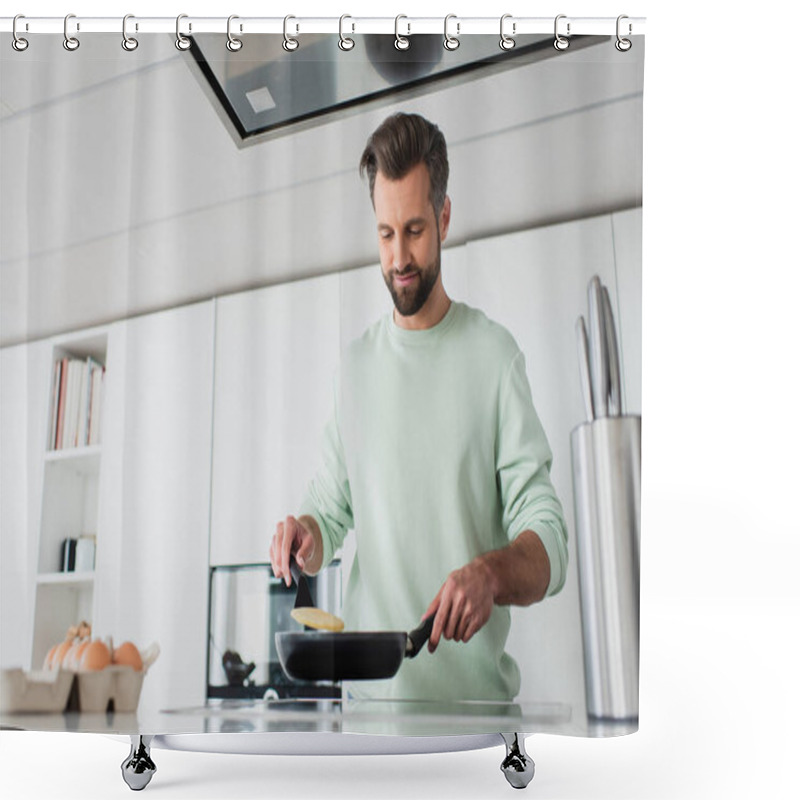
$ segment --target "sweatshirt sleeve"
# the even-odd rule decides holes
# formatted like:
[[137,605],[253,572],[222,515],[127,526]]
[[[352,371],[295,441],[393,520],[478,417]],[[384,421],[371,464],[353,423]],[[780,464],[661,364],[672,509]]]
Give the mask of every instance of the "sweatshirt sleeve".
[[350,486],[339,428],[338,379],[335,394],[334,413],[326,425],[322,439],[322,464],[310,482],[300,508],[299,515],[312,515],[319,525],[323,543],[322,567],[327,566],[336,552],[341,546],[348,532],[354,526]]
[[564,585],[568,560],[567,547],[567,532],[562,508],[550,479],[552,452],[534,407],[525,369],[524,354],[519,350],[510,364],[502,385],[499,406],[497,441],[497,475],[503,511],[503,524],[510,541],[528,528],[537,534],[545,547],[550,563],[550,579],[547,596],[557,593]]

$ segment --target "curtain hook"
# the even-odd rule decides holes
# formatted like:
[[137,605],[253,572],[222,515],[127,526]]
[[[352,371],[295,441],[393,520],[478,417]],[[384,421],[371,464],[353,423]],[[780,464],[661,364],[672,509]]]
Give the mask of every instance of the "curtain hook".
[[[558,33],[558,26],[559,20],[568,18],[564,14],[560,14],[555,17],[554,32],[555,36],[554,45],[555,49],[561,51],[566,50],[569,46],[569,40]],[[569,22],[567,22],[567,36],[571,35],[571,26]]]
[[[355,45],[355,41],[351,38],[343,36],[343,24],[345,19],[353,19],[350,15],[345,14],[340,17],[339,24],[339,48],[344,51],[350,51]],[[353,23],[351,27],[351,32],[354,32],[355,26]]]
[[[617,18],[616,33],[617,40],[615,44],[616,49],[621,52],[625,52],[631,49],[632,43],[630,39],[622,38],[620,32],[620,24],[623,19],[629,19],[629,17],[625,15],[621,15]],[[630,22],[628,24],[628,35],[632,35],[632,26]]]
[[20,52],[26,50],[29,45],[28,40],[19,36],[17,32],[17,21],[20,19],[25,19],[25,15],[18,14],[13,18],[12,31],[13,35],[12,46],[15,51]]
[[[189,49],[192,44],[192,40],[182,34],[180,30],[180,23],[183,18],[188,18],[188,14],[178,14],[176,21],[176,38],[175,45],[178,50],[185,51]],[[190,32],[191,30],[191,24],[190,26]]]
[[394,45],[397,50],[405,51],[405,50],[409,49],[411,43],[407,36],[410,36],[410,24],[407,22],[407,35],[406,37],[399,35],[399,21],[402,19],[407,19],[407,15],[398,15],[395,19],[395,40]]
[[[131,14],[126,14],[123,19],[122,30],[123,39],[121,45],[128,52],[134,51],[138,46],[138,39],[127,36],[127,20],[135,17]],[[138,24],[136,27],[138,31]]]
[[[283,32],[284,37],[283,48],[288,52],[294,52],[299,46],[299,42],[297,38],[289,35],[287,28],[289,20],[294,20],[297,18],[291,15],[287,15],[284,19]],[[296,25],[296,32],[299,32],[299,25]]]
[[510,50],[515,46],[516,42],[512,37],[516,32],[516,23],[512,22],[512,36],[508,36],[504,32],[504,24],[506,19],[512,18],[512,14],[505,14],[501,17],[500,24],[500,47],[504,50]]
[[76,14],[67,14],[64,19],[64,36],[63,47],[69,51],[76,51],[80,44],[78,39],[69,35],[68,30],[68,22],[70,18],[75,18]]
[[231,52],[238,52],[243,46],[242,40],[234,37],[231,31],[231,24],[234,19],[239,19],[238,15],[232,15],[228,17],[227,26],[227,38],[226,47]]
[[[460,45],[460,40],[455,36],[448,35],[448,23],[450,19],[457,19],[456,14],[449,14],[445,17],[444,26],[444,47],[449,51],[455,51]],[[456,35],[460,34],[460,22],[457,21],[456,26]]]

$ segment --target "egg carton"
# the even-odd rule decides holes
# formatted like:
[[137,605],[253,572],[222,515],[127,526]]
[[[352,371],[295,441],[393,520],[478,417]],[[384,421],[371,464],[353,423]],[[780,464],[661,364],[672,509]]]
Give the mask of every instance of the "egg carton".
[[5,713],[60,712],[65,709],[76,673],[63,669],[26,672],[20,668],[0,670],[0,708]]
[[111,665],[101,670],[75,673],[77,688],[77,707],[82,712],[105,712],[113,701],[113,711],[120,713],[136,712],[145,674],[144,670],[138,671],[128,666]]
[[129,666],[119,665],[109,665],[101,670],[91,671],[80,671],[75,674],[77,690],[77,711],[103,713],[113,705],[115,713],[131,713],[136,711],[146,673],[159,654],[159,647],[155,643],[142,653],[143,669],[136,670]]
[[112,705],[116,713],[131,713],[136,712],[146,672],[159,655],[159,645],[155,644],[142,653],[143,669],[138,671],[129,666],[111,665],[96,671],[76,671],[61,668],[27,672],[20,668],[4,669],[0,671],[0,709],[5,713],[60,713],[65,711],[104,712]]

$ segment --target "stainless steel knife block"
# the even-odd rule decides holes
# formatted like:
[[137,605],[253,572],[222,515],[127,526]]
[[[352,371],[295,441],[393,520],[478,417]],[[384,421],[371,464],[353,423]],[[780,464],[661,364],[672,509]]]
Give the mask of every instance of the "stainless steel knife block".
[[577,426],[571,433],[571,444],[576,533],[586,684],[587,713],[593,718],[618,720],[638,718],[639,649],[639,565],[641,473],[641,416],[603,417]]

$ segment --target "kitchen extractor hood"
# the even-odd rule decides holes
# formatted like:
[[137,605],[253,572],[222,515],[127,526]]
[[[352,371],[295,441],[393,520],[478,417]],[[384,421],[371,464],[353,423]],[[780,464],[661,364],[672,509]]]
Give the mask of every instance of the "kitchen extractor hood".
[[[355,45],[350,51],[340,51],[338,37],[328,34],[306,34],[300,38],[300,46],[291,53],[283,49],[284,36],[264,34],[242,37],[243,47],[234,53],[225,48],[226,39],[216,34],[194,35],[187,60],[237,145],[242,147],[361,111],[366,107],[392,103],[489,73],[559,56],[550,35],[517,36],[514,49],[502,51],[495,35],[472,35],[463,37],[457,50],[445,50],[441,36],[418,35],[411,37],[411,47],[403,52],[395,48],[395,36],[382,34],[354,36]],[[596,44],[606,37],[572,37],[569,50]]]

